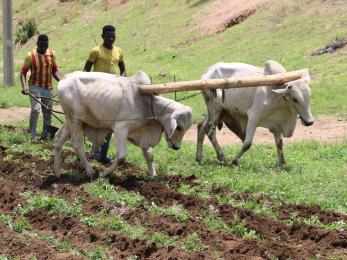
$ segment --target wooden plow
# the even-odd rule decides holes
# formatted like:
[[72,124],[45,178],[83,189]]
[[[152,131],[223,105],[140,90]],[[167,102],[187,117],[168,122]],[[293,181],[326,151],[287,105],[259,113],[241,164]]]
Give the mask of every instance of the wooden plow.
[[162,94],[175,92],[188,91],[192,91],[210,89],[217,89],[240,88],[246,87],[267,86],[274,86],[281,85],[290,81],[296,80],[301,78],[303,73],[308,72],[308,69],[304,69],[295,71],[272,75],[256,76],[239,77],[220,79],[195,80],[189,81],[175,82],[171,82],[158,84],[144,85],[140,85],[139,89],[140,93],[145,94]]

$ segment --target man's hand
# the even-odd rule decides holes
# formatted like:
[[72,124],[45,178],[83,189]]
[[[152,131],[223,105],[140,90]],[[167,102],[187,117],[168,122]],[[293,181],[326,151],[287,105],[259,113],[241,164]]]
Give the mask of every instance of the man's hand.
[[28,93],[28,89],[25,85],[25,87],[22,87],[21,92],[23,95],[27,95]]

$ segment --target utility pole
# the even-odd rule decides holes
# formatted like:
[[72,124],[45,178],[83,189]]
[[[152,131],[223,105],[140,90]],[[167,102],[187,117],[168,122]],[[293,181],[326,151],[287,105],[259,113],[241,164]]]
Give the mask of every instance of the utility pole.
[[12,0],[3,0],[3,71],[4,77],[3,75],[4,84],[8,86],[13,86],[14,84],[14,66],[13,49],[14,49],[13,45],[13,41],[12,18]]

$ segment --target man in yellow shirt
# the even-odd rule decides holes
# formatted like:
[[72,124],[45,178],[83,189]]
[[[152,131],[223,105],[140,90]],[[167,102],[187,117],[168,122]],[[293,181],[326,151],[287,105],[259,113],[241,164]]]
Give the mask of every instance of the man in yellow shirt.
[[100,45],[93,48],[89,55],[89,57],[84,66],[84,71],[91,71],[92,66],[94,71],[99,72],[103,72],[117,75],[126,76],[125,64],[123,58],[123,53],[121,49],[117,46],[113,45],[116,39],[115,27],[111,25],[107,25],[103,27],[102,36],[103,40],[103,44]]
[[[102,32],[103,44],[100,45],[93,48],[89,55],[89,57],[86,62],[83,70],[89,72],[93,66],[93,71],[97,72],[101,72],[124,76],[126,76],[126,72],[125,65],[123,58],[123,54],[122,50],[118,47],[114,45],[116,38],[116,31],[114,26],[110,25],[103,26]],[[90,151],[90,158],[95,158],[102,162],[107,163],[111,161],[111,158],[107,158],[107,154],[111,137],[112,133],[106,136],[100,152]]]

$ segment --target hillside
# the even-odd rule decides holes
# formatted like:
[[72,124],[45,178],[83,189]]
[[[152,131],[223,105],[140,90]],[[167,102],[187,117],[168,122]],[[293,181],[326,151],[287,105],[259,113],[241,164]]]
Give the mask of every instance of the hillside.
[[[36,19],[39,32],[49,34],[51,46],[55,50],[62,75],[82,68],[91,48],[100,43],[101,26],[111,23],[117,26],[117,43],[124,51],[128,75],[140,70],[147,72],[155,82],[197,79],[212,64],[218,61],[233,62],[245,62],[261,66],[268,59],[278,60],[289,70],[309,67],[312,78],[312,111],[315,118],[315,124],[309,127],[297,126],[294,135],[288,140],[274,142],[272,134],[259,128],[255,136],[254,144],[241,158],[237,167],[229,165],[240,153],[240,140],[234,138],[230,130],[222,129],[217,137],[225,154],[223,162],[217,161],[215,149],[208,145],[203,145],[203,162],[196,162],[196,124],[187,132],[179,150],[176,144],[184,119],[175,113],[177,126],[174,137],[161,139],[151,155],[131,143],[142,134],[132,126],[140,126],[141,117],[131,117],[99,118],[103,120],[117,120],[108,155],[115,159],[112,164],[88,158],[89,165],[83,155],[95,149],[87,138],[77,147],[83,137],[73,132],[60,150],[60,141],[33,139],[28,135],[29,98],[20,94],[18,73],[26,53],[35,47],[35,37],[15,49],[16,87],[0,87],[0,260],[9,259],[101,259],[185,259],[219,260],[248,259],[347,259],[347,96],[346,82],[347,0],[76,0],[13,0],[15,29],[22,19]],[[179,99],[196,95],[181,101],[193,107],[194,124],[200,121],[206,109],[200,92],[176,93]],[[123,149],[118,135],[126,132],[129,124],[129,144]],[[154,115],[171,115],[171,102]],[[142,144],[151,143],[157,134],[146,132]],[[73,127],[84,120],[78,116],[72,116],[73,124],[66,124]],[[101,178],[102,172],[117,166],[108,177]],[[91,166],[97,173],[91,179],[86,173]],[[148,169],[156,168],[157,176],[148,176]],[[40,130],[43,124],[41,115],[37,126]],[[55,118],[51,125],[62,126]],[[60,130],[57,135],[60,140],[64,135]],[[242,150],[248,147],[247,137]],[[61,160],[60,175],[56,174]],[[103,106],[102,102],[94,108],[99,109]]]
[[[248,8],[239,5],[240,1],[182,0],[166,0],[148,1],[130,0],[126,1],[112,0],[85,0],[77,1],[39,0],[32,2],[18,0],[13,3],[15,25],[21,19],[36,17],[39,32],[48,34],[51,39],[51,47],[55,49],[58,55],[58,60],[63,74],[82,68],[90,49],[101,42],[100,29],[104,24],[111,23],[117,26],[117,45],[124,49],[127,68],[129,75],[141,69],[151,75],[154,82],[172,81],[175,74],[177,80],[197,79],[211,65],[219,61],[231,62],[235,61],[251,63],[260,66],[268,59],[278,60],[289,70],[306,67],[310,68],[313,80],[312,87],[313,94],[312,107],[315,114],[332,114],[346,116],[346,77],[347,65],[345,61],[347,48],[342,48],[333,53],[314,57],[310,55],[337,38],[344,38],[347,34],[347,4],[344,0],[326,1],[321,0],[255,1],[246,1]],[[15,51],[16,71],[20,69],[20,64],[26,52],[36,44],[34,39],[23,46],[18,46]],[[186,101],[195,108],[195,120],[199,120],[204,112],[201,95]],[[16,101],[9,99],[9,105],[23,105],[22,99]],[[256,11],[257,3],[267,2]],[[179,92],[178,97],[186,95]]]

